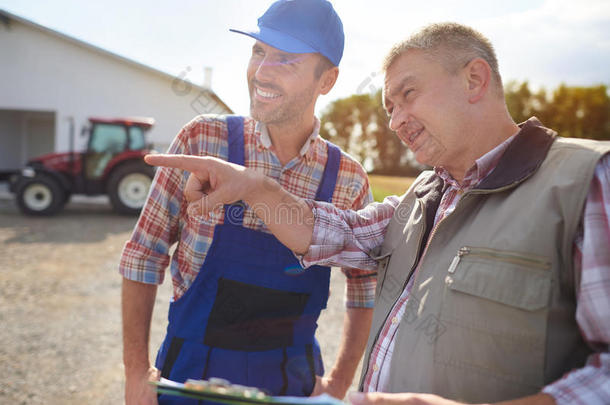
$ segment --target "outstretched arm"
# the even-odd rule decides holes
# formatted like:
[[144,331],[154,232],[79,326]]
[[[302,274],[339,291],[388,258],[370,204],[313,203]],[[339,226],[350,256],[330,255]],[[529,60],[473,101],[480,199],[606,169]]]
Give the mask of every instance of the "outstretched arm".
[[304,200],[289,193],[272,179],[257,171],[211,157],[180,155],[158,155],[146,155],[145,161],[152,165],[179,168],[191,173],[185,189],[185,194],[189,204],[189,214],[207,215],[227,204],[243,200],[263,220],[274,235],[285,245],[297,254],[305,254],[310,244],[313,230],[313,212]]
[[190,215],[206,216],[221,209],[224,204],[230,204],[241,200],[247,203],[256,215],[264,221],[272,233],[286,246],[298,255],[302,256],[302,264],[306,267],[313,265],[339,266],[370,270],[376,270],[376,261],[368,254],[382,244],[388,225],[400,200],[397,196],[389,196],[381,203],[370,204],[359,211],[341,210],[328,203],[306,200],[294,196],[285,190],[274,180],[255,170],[221,160],[216,158],[184,155],[148,155],[144,158],[148,164],[182,169],[191,173],[184,190]]

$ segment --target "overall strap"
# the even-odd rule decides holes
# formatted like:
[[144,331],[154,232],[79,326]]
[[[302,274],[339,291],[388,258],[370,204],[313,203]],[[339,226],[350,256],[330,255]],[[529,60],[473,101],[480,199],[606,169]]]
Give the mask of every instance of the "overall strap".
[[[244,119],[240,116],[227,116],[226,118],[228,134],[228,161],[235,164],[244,165],[245,160],[244,155]],[[243,223],[244,204],[241,202],[225,205],[224,224],[242,225]]]
[[319,201],[330,202],[336,185],[341,157],[341,150],[335,145],[327,141],[328,151],[327,160],[322,178],[316,194],[315,200]]

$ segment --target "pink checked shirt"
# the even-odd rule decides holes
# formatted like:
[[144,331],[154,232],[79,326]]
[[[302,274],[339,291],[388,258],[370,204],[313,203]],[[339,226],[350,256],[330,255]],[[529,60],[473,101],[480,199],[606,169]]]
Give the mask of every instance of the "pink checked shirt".
[[[174,290],[174,300],[178,300],[189,288],[199,273],[213,239],[215,226],[223,222],[224,212],[205,218],[188,216],[186,210],[187,202],[183,198],[183,189],[189,174],[180,170],[163,168],[157,171],[149,196],[129,241],[125,245],[118,270],[126,279],[158,285],[163,282],[165,271],[169,263]],[[261,171],[292,193],[303,198],[314,198],[327,160],[327,149],[325,141],[318,136],[319,122],[316,118],[314,130],[303,146],[298,156],[283,166],[277,157],[265,126],[259,125],[250,117],[244,120],[244,142],[245,166]],[[227,126],[225,121],[215,116],[199,116],[183,127],[167,153],[217,157],[228,160]],[[343,209],[359,209],[371,202],[372,198],[365,171],[356,161],[343,153],[341,159],[337,181],[331,203]],[[375,272],[344,268],[347,279],[346,287],[346,307],[373,307],[376,282]],[[244,213],[244,227],[269,233],[265,225],[248,207]],[[170,257],[171,248],[175,243],[176,247]]]
[[[590,356],[585,367],[567,373],[563,378],[545,387],[542,391],[553,396],[558,404],[610,404],[610,354],[608,350],[610,342],[610,155],[603,158],[598,165],[587,197],[582,222],[582,232],[576,236],[574,243],[575,271],[582,275],[577,298],[577,322],[586,341],[597,352]],[[383,203],[373,204],[357,212],[341,212],[325,204],[311,203],[315,217],[314,233],[310,249],[302,259],[303,265],[322,264],[349,265],[365,269],[376,269],[377,263],[367,253],[382,243],[386,229],[399,202],[398,197],[392,196],[385,199]],[[405,310],[414,277],[412,277],[390,313],[372,350],[364,383],[363,391],[384,391],[387,383],[396,332]],[[466,174],[461,184],[456,181],[442,168],[435,169],[438,176],[442,178],[447,186],[436,214],[434,226],[443,218],[453,211],[462,194],[475,186],[493,171],[504,152],[514,137],[512,137],[477,160],[475,164]]]

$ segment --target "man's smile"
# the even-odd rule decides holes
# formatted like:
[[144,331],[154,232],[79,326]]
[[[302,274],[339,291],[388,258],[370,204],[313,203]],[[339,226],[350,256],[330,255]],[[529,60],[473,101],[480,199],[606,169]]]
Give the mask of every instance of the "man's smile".
[[425,127],[417,123],[413,122],[409,122],[409,123],[405,125],[401,128],[399,128],[398,133],[399,137],[412,149],[416,140],[424,131]]
[[282,96],[280,95],[282,94],[274,93],[269,91],[265,91],[258,87],[255,87],[255,91],[257,96],[264,99],[276,99]]

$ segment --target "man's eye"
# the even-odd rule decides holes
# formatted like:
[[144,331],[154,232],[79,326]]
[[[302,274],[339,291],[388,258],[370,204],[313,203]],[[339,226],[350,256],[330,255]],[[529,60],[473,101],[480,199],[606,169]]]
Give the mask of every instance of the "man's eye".
[[403,97],[406,98],[410,95],[409,94],[414,90],[412,89],[408,89],[403,93]]

